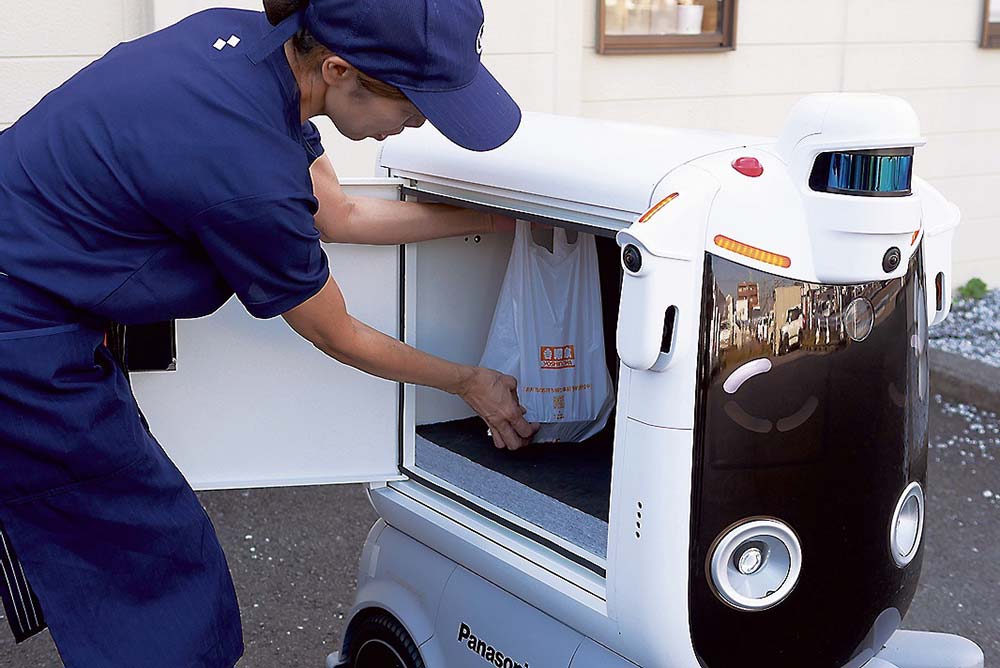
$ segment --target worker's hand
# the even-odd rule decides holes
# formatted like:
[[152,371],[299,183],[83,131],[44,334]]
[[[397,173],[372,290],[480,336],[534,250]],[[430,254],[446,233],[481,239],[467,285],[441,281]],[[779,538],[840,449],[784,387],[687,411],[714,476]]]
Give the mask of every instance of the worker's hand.
[[515,450],[528,444],[539,428],[539,424],[530,424],[523,417],[527,410],[519,404],[517,393],[517,381],[512,377],[486,368],[474,368],[458,394],[467,403],[486,421],[496,447],[502,449]]

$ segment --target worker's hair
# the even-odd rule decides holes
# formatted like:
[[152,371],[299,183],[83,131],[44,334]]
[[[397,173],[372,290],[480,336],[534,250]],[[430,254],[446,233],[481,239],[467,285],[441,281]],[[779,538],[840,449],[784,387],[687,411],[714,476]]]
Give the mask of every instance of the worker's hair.
[[[307,65],[318,65],[333,53],[303,28],[292,39],[293,47]],[[310,0],[263,0],[264,8],[268,20],[272,25],[276,25],[306,6]],[[358,80],[360,85],[367,90],[382,97],[401,100],[407,99],[400,89],[376,79],[358,69]]]

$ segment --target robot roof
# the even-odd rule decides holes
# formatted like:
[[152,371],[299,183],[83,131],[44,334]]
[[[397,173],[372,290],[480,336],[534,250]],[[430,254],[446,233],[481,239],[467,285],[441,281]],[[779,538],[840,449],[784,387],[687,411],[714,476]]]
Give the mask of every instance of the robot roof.
[[518,131],[508,143],[493,151],[479,154],[453,145],[428,124],[418,130],[410,130],[385,142],[379,164],[397,176],[440,181],[477,190],[479,186],[508,191],[514,196],[525,194],[639,214],[647,209],[656,186],[664,176],[675,168],[702,156],[747,145],[773,143],[774,139],[707,131],[675,129],[538,113],[526,113]]

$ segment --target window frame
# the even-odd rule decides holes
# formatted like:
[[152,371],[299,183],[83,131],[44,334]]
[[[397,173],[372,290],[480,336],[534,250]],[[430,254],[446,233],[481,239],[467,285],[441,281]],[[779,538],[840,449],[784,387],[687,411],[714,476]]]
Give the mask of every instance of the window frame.
[[661,35],[657,34],[613,35],[606,34],[606,0],[596,0],[598,5],[597,14],[597,53],[602,55],[719,52],[736,50],[736,28],[738,12],[738,0],[719,0],[722,23],[720,32],[704,33],[696,35]]
[[992,0],[984,0],[983,23],[983,28],[981,38],[980,47],[983,48],[993,49],[1000,48],[1000,22],[990,22],[991,4]]

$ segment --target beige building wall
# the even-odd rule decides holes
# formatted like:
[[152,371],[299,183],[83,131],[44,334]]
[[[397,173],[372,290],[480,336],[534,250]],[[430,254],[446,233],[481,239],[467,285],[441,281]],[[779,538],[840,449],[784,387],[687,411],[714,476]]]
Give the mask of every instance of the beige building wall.
[[[962,208],[964,219],[956,240],[955,261],[959,281],[978,275],[992,285],[1000,285],[1000,187],[1000,51],[978,49],[982,0],[740,0],[736,51],[725,53],[607,56],[595,54],[596,0],[484,0],[487,20],[483,60],[526,109],[682,127],[710,128],[768,135],[777,133],[789,108],[800,96],[820,91],[866,91],[898,94],[915,105],[929,145],[918,152],[916,169]],[[256,8],[258,0],[91,0],[87,2],[0,0],[0,128],[6,127],[48,91],[116,43],[162,26],[213,3]],[[370,140],[358,143],[343,140],[328,122],[321,125],[329,155],[342,176],[371,175],[378,144]]]
[[130,0],[89,0],[85,2],[68,2],[64,0],[36,0],[29,2],[18,0],[0,0],[0,85],[0,129],[7,127],[39,100],[42,96],[117,43],[148,31],[151,21],[150,7],[147,3]]

